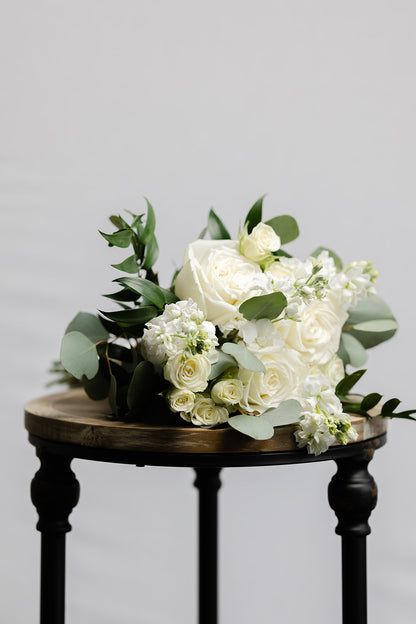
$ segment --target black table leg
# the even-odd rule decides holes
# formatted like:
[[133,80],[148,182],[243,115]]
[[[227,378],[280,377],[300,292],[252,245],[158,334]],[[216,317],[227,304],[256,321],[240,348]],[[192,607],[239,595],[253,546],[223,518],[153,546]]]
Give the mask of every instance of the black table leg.
[[70,468],[71,459],[51,454],[45,451],[37,450],[41,465],[31,484],[31,497],[39,515],[39,520],[36,527],[41,533],[41,587],[40,624],[64,624],[65,616],[65,534],[72,529],[68,521],[69,515],[79,500],[79,484],[74,474]]
[[371,531],[368,521],[371,511],[375,508],[377,500],[377,487],[373,478],[368,471],[368,464],[372,459],[374,451],[369,450],[358,455],[342,459],[336,461],[338,470],[330,482],[328,490],[329,503],[336,514],[339,521],[335,532],[342,537],[342,584],[343,606],[343,624],[367,624],[366,557],[366,537]]
[[194,468],[197,474],[194,484],[199,489],[199,624],[217,624],[218,612],[218,500],[217,494],[221,484],[219,476],[221,468],[217,467]]

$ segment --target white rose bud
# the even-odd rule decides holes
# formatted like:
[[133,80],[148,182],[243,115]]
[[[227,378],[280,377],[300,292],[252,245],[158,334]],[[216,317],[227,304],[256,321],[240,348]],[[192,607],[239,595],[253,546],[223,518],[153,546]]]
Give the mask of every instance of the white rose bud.
[[194,405],[195,401],[195,395],[192,391],[185,389],[174,388],[169,391],[167,396],[169,403],[170,409],[174,412],[184,412],[186,413],[191,411]]
[[212,426],[226,422],[229,417],[228,408],[216,405],[211,398],[200,395],[196,397],[194,406],[190,414],[192,424],[200,426]]
[[281,242],[279,237],[275,232],[273,228],[261,222],[255,226],[250,234],[244,233],[240,242],[240,252],[246,257],[256,262],[261,262],[269,258],[272,252],[276,251],[280,248]]
[[180,353],[168,359],[164,369],[164,377],[177,388],[183,390],[189,390],[193,392],[203,391],[208,384],[208,379],[211,369],[211,364],[207,356],[202,354],[198,354],[189,356]]
[[235,405],[242,399],[243,393],[243,386],[241,380],[237,379],[226,379],[218,382],[214,385],[211,391],[211,396],[215,403],[222,405]]

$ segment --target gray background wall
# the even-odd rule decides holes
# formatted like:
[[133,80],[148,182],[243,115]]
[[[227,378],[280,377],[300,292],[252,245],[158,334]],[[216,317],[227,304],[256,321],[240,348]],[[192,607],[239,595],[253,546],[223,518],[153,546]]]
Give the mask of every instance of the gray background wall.
[[[141,0],[17,1],[0,3],[1,120],[0,131],[2,396],[0,620],[12,624],[37,622],[39,542],[27,488],[38,463],[22,429],[22,407],[25,400],[45,392],[48,364],[56,357],[64,327],[78,310],[95,312],[116,273],[108,266],[120,259],[115,250],[108,249],[96,229],[106,230],[109,214],[126,209],[143,211],[145,194],[157,208],[161,282],[167,285],[187,243],[197,237],[212,204],[235,235],[239,221],[258,197],[267,191],[266,214],[292,213],[301,225],[301,237],[291,248],[302,257],[320,244],[335,248],[345,260],[370,258],[380,270],[379,292],[391,305],[401,326],[396,339],[374,350],[362,389],[400,397],[407,408],[414,406],[415,301],[414,216],[415,99],[415,4],[409,0],[236,1]],[[126,467],[73,462],[82,487],[81,500],[71,519],[76,530],[68,536],[68,622],[99,623],[190,624],[195,621],[196,500],[191,470]],[[313,466],[225,470],[221,495],[221,610],[224,623],[332,623],[340,621],[340,545],[334,533],[335,519],[326,502],[326,485],[336,467],[327,462]],[[373,534],[369,539],[369,608],[370,622],[408,624],[414,623],[416,567],[414,423],[392,422],[388,444],[373,461],[372,470],[380,486],[379,504],[372,517]]]

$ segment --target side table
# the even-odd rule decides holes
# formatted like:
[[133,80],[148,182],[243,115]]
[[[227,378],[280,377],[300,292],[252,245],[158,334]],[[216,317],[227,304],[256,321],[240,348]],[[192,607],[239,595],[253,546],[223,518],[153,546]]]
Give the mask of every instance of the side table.
[[196,474],[195,485],[199,492],[199,624],[217,624],[218,505],[217,494],[220,487],[220,470],[226,467],[279,465],[334,460],[338,468],[328,487],[329,502],[338,519],[336,533],[342,536],[342,570],[343,624],[367,624],[366,572],[366,537],[371,530],[367,521],[377,501],[377,487],[367,468],[375,450],[385,445],[387,424],[385,419],[353,416],[352,421],[359,434],[358,440],[345,446],[334,445],[325,453],[316,457],[296,447],[293,435],[295,424],[276,428],[272,439],[261,441],[253,440],[230,428],[205,430],[186,425],[180,426],[118,422],[110,418],[110,409],[106,401],[94,402],[80,389],[31,400],[25,407],[25,425],[40,460],[40,468],[32,481],[31,497],[40,517],[36,527],[41,533],[41,577],[40,624],[65,624],[65,534],[72,529],[67,519],[79,500],[79,484],[70,466],[73,458],[137,465],[192,467]]

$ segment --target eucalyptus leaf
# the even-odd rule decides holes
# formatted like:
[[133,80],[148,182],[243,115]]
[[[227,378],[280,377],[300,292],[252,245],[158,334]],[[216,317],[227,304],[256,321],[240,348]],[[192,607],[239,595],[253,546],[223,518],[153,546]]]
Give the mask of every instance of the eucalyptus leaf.
[[234,357],[237,362],[243,367],[249,370],[256,372],[265,372],[266,370],[264,364],[252,353],[242,344],[237,344],[229,342],[225,342],[221,348],[223,352]]
[[278,235],[280,239],[282,245],[292,241],[299,236],[299,229],[296,220],[292,217],[288,215],[282,215],[273,218],[267,221],[266,224],[272,227]]
[[65,334],[61,343],[60,359],[62,364],[66,371],[70,373],[79,380],[85,375],[89,379],[94,378],[97,373],[99,368],[99,364],[97,352],[95,344],[83,334],[78,331],[72,331]]
[[268,420],[273,427],[291,424],[298,422],[301,416],[302,408],[299,402],[293,399],[289,399],[280,403],[277,407],[271,408],[267,410],[262,414],[262,418]]
[[366,321],[353,325],[353,329],[357,331],[376,332],[383,332],[394,331],[397,329],[398,325],[396,321],[392,319],[377,319]]
[[220,219],[212,209],[211,209],[209,213],[208,220],[208,231],[212,239],[216,240],[231,239],[230,235],[228,231]]
[[242,414],[237,415],[229,418],[228,423],[231,427],[248,436],[257,440],[264,440],[273,437],[274,433],[273,427],[267,419],[263,419],[261,416],[257,416]]
[[376,332],[372,331],[356,330],[352,326],[368,321],[390,319],[396,321],[388,305],[381,299],[375,296],[372,296],[358,301],[357,305],[353,308],[349,308],[348,313],[349,315],[345,325],[351,335],[358,339],[366,349],[371,348],[391,338],[395,334],[396,329]]
[[154,236],[156,221],[154,210],[147,198],[145,198],[147,205],[147,214],[146,223],[139,241],[146,245]]
[[86,393],[91,399],[96,400],[102,400],[108,397],[110,380],[109,378],[108,371],[105,371],[106,363],[101,359],[99,366],[99,370],[93,379],[89,379],[85,376],[81,377],[82,385]]
[[116,232],[112,234],[107,234],[100,231],[99,232],[111,246],[116,246],[122,248],[127,248],[130,244],[133,233],[131,229],[124,229]]
[[347,332],[343,332],[341,336],[341,341],[344,348],[348,355],[348,359],[350,364],[354,367],[359,367],[365,364],[367,360],[367,354],[365,349],[361,343],[353,336]]
[[216,362],[211,365],[211,371],[209,377],[210,380],[214,379],[221,375],[230,368],[238,366],[236,359],[232,356],[220,350],[217,350],[218,358]]
[[127,395],[127,404],[130,409],[133,410],[143,406],[149,399],[151,395],[155,384],[154,379],[155,375],[153,365],[147,361],[141,361],[136,367],[129,385]]
[[152,282],[146,279],[138,277],[123,277],[116,280],[114,280],[123,286],[131,290],[140,294],[153,303],[157,308],[162,309],[166,301],[165,296],[161,288]]
[[145,257],[144,259],[143,268],[147,270],[151,269],[156,262],[159,256],[159,248],[155,235],[149,241],[146,247]]
[[109,336],[109,334],[97,316],[86,312],[79,312],[69,324],[65,330],[65,334],[76,331],[82,333],[94,343],[107,340]]
[[327,251],[329,255],[334,261],[334,263],[338,271],[342,271],[343,267],[343,265],[342,261],[338,255],[336,253],[329,249],[325,247],[318,247],[311,255],[311,256],[316,258],[319,256],[321,252],[326,251]]
[[154,318],[158,314],[158,310],[153,306],[144,306],[133,309],[125,310],[121,310],[113,312],[107,312],[101,311],[99,312],[112,321],[114,321],[122,327],[127,326],[144,324]]
[[111,266],[116,269],[125,272],[133,274],[138,273],[138,266],[135,254],[133,254],[119,264],[112,264]]
[[247,227],[248,234],[250,234],[256,225],[257,226],[261,222],[262,218],[262,208],[263,200],[265,196],[262,196],[257,200],[248,213],[244,223]]
[[356,371],[349,375],[347,375],[336,385],[335,392],[337,396],[344,396],[348,394],[348,393],[364,374],[366,372],[365,368],[360,370]]
[[267,318],[265,319],[275,320],[287,306],[287,300],[282,292],[275,292],[270,294],[253,297],[245,301],[240,305],[239,310],[244,316],[248,320]]

